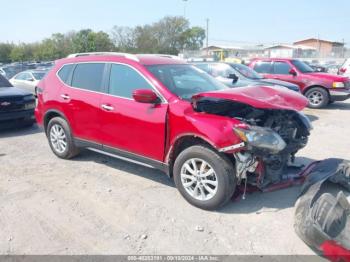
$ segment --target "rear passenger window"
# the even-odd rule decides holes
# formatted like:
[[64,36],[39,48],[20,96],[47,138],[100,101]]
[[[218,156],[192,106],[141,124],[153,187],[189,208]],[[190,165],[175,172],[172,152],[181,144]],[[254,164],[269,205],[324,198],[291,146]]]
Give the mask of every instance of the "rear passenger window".
[[58,75],[61,80],[65,83],[68,84],[68,79],[71,71],[74,65],[72,64],[68,64],[66,65],[65,65],[59,70]]
[[128,66],[116,64],[112,64],[111,69],[110,76],[109,93],[116,96],[128,98],[132,98],[132,91],[139,89],[152,89],[151,85],[136,71]]
[[105,64],[103,63],[85,63],[81,64],[77,64],[77,65],[74,71],[72,79],[72,86],[78,88],[84,89],[92,91],[101,91],[101,88],[104,68]]
[[288,64],[284,62],[274,62],[274,74],[284,74],[288,75],[291,68],[292,67]]
[[271,73],[272,66],[271,62],[257,62],[254,66],[254,70],[259,73]]

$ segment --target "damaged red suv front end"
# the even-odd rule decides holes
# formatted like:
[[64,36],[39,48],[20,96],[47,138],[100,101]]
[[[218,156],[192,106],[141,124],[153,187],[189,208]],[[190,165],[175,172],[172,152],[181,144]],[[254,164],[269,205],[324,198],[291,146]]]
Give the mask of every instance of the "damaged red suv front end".
[[263,87],[259,87],[239,88],[198,94],[193,97],[193,105],[195,111],[209,114],[213,114],[236,119],[240,121],[232,127],[233,134],[240,138],[240,143],[221,148],[220,152],[233,153],[236,161],[236,174],[239,180],[246,179],[253,173],[261,178],[251,177],[251,183],[259,187],[262,187],[267,184],[277,182],[281,180],[282,172],[290,161],[294,159],[296,152],[305,146],[312,127],[309,121],[305,115],[299,111],[306,107],[308,103],[307,99],[297,93],[287,90],[282,90],[278,88],[261,86]]
[[84,148],[159,169],[173,176],[177,188],[187,201],[196,206],[205,209],[216,209],[227,203],[234,193],[236,186],[243,182],[262,188],[269,184],[277,183],[282,179],[283,171],[294,158],[295,154],[306,145],[311,127],[309,120],[300,111],[309,103],[302,95],[287,89],[259,86],[230,89],[201,70],[181,60],[161,55],[135,55],[115,53],[103,54],[76,54],[70,58],[59,60],[38,87],[38,103],[35,112],[38,123],[44,127],[51,149],[58,157],[66,159],[71,158],[78,154],[80,148]]

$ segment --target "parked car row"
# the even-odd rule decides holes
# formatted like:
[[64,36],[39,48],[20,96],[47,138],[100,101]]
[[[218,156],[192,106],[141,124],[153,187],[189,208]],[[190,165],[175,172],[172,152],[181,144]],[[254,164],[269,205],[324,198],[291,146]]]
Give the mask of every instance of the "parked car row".
[[276,86],[285,87],[291,90],[299,92],[299,87],[296,85],[288,82],[272,79],[265,78],[250,68],[242,64],[229,63],[211,62],[198,62],[192,64],[201,69],[229,87],[231,88],[235,87],[254,86],[259,85],[272,86]]
[[350,82],[347,77],[331,74],[317,72],[307,64],[299,60],[291,59],[265,58],[263,59],[254,59],[249,62],[248,66],[241,64],[218,62],[191,62],[197,67],[203,70],[230,88],[246,86],[253,86],[260,85],[285,87],[294,91],[300,92],[308,98],[309,102],[309,107],[314,108],[320,108],[324,107],[330,103],[337,101],[343,101],[350,98]]
[[302,94],[303,94],[308,98],[310,108],[321,108],[332,102],[347,100],[350,96],[350,81],[348,77],[316,72],[309,66],[300,60],[290,59],[266,58],[262,59],[255,59],[248,65],[253,69],[265,77],[290,82],[298,85]]
[[18,63],[20,62],[2,65],[0,67],[0,74],[5,77],[5,78],[10,79],[17,74],[24,71],[29,70],[47,70],[51,69],[54,63],[50,61],[48,62],[24,62]]

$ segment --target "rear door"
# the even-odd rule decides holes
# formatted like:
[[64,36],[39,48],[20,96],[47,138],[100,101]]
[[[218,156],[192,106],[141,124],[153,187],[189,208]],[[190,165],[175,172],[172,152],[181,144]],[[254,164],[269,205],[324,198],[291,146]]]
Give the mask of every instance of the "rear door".
[[254,65],[253,64],[253,69],[258,73],[260,74],[266,78],[273,78],[273,74],[272,70],[273,70],[272,66],[272,62],[270,61],[256,61]]
[[74,136],[81,139],[100,143],[100,132],[101,134],[99,117],[100,109],[100,101],[104,87],[105,63],[100,63],[92,62],[90,63],[79,63],[75,65],[73,70],[69,77],[68,84],[61,87],[59,97],[63,110],[71,125]]

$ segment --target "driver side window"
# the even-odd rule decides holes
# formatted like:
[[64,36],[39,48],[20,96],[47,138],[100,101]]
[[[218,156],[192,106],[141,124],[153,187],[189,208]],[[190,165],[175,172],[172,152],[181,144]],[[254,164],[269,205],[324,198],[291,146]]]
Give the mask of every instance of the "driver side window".
[[284,62],[274,62],[274,74],[280,74],[289,75],[289,74],[291,67],[288,63]]
[[139,89],[151,89],[152,91],[152,86],[146,81],[144,77],[139,74],[136,70],[128,66],[120,64],[112,64],[111,68],[109,86],[109,94],[117,96],[131,99],[133,91]]

